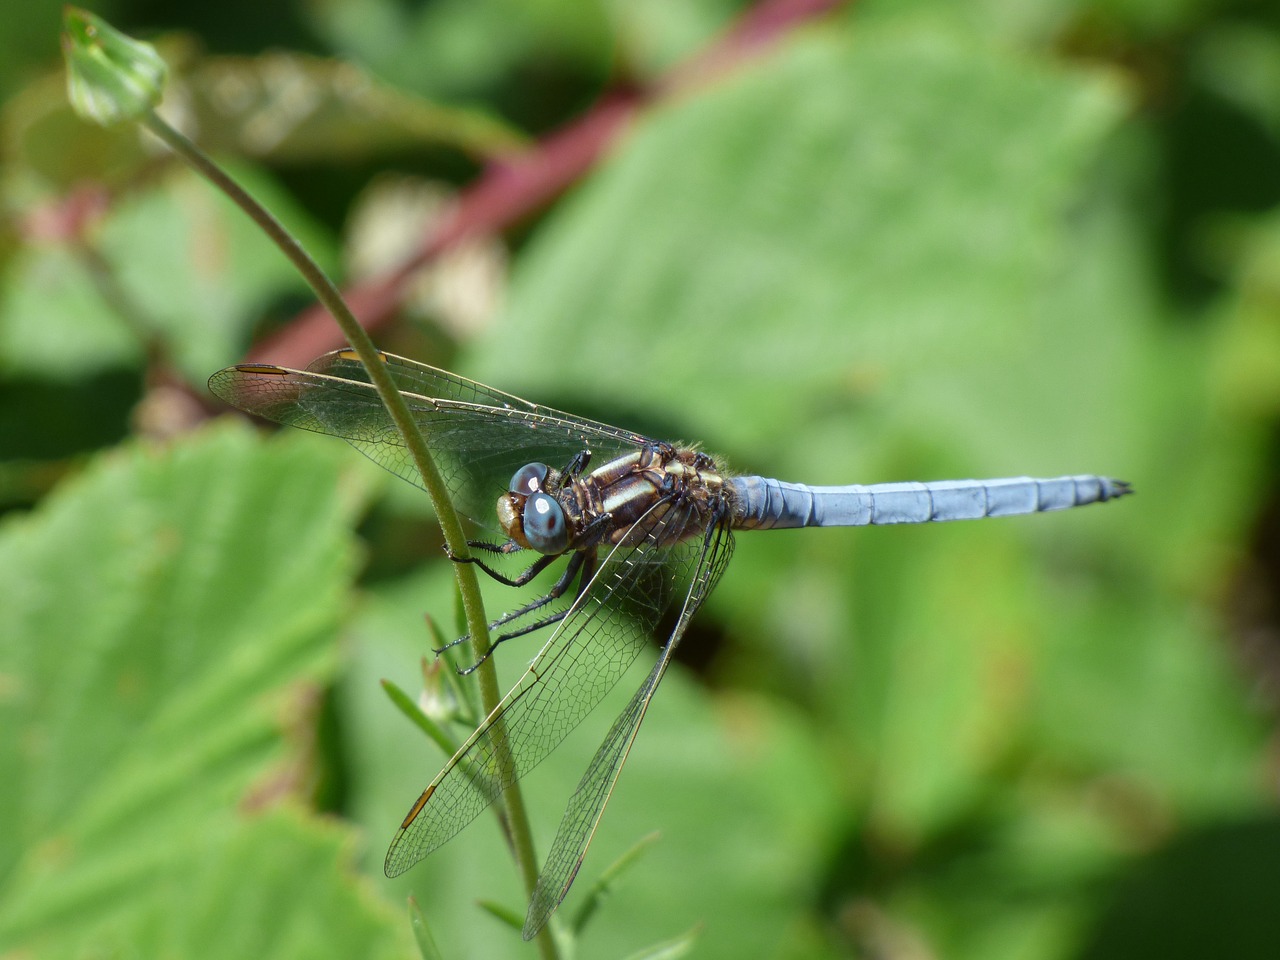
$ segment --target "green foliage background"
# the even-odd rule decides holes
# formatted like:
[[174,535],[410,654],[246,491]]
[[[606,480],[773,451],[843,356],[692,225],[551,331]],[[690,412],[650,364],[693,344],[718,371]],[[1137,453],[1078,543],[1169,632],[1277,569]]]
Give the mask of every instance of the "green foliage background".
[[[548,403],[670,439],[698,439],[741,469],[816,483],[1101,472],[1134,482],[1136,498],[1066,514],[940,527],[747,534],[659,693],[570,901],[642,835],[662,832],[585,929],[579,955],[621,958],[696,928],[695,953],[710,957],[1166,958],[1280,956],[1280,829],[1274,725],[1277,671],[1276,432],[1280,383],[1280,15],[1248,2],[940,2],[860,2],[796,30],[766,52],[657,98],[573,190],[507,237],[482,243],[435,279],[496,310],[450,310],[445,299],[408,300],[380,344]],[[431,640],[422,614],[453,624],[452,578],[422,499],[328,438],[276,435],[208,415],[204,379],[308,303],[301,283],[233,208],[127,130],[93,131],[66,110],[56,59],[58,5],[40,2],[0,11],[4,220],[0,291],[0,887],[0,956],[413,956],[404,896],[415,894],[444,956],[499,957],[529,949],[474,901],[524,908],[499,830],[487,819],[395,883],[380,876],[385,841],[443,758],[388,704],[379,678],[415,691]],[[176,70],[174,99],[207,142],[339,277],[398,222],[369,200],[387,175],[464,187],[485,157],[540,138],[617,85],[650,85],[712,41],[738,11],[730,0],[319,2],[216,6],[121,2],[93,9],[158,44]],[[606,704],[528,780],[530,807],[542,851],[609,715]],[[533,646],[501,652],[503,678],[516,677]],[[378,81],[353,85],[340,57]]]

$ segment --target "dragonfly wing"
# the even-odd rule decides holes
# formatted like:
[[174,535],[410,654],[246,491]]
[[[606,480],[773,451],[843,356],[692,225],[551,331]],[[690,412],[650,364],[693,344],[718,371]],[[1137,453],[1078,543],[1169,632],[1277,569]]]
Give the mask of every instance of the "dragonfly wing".
[[[399,385],[430,387],[447,396],[437,397],[405,392],[405,399],[449,490],[456,509],[498,535],[494,505],[515,471],[529,462],[543,462],[560,469],[585,449],[607,460],[647,442],[643,437],[537,406],[445,372],[388,357],[388,367]],[[208,381],[212,392],[232,405],[279,423],[340,437],[389,471],[419,486],[423,483],[407,447],[372,386],[366,380],[353,378],[358,367],[341,352],[320,358],[315,364],[340,375],[248,363],[219,371]]]
[[629,668],[654,632],[661,618],[687,595],[675,592],[684,564],[667,561],[684,557],[684,546],[664,547],[693,517],[687,508],[660,504],[651,511],[652,523],[642,518],[603,559],[586,590],[574,602],[528,670],[443,769],[410,810],[386,853],[385,870],[390,877],[404,872],[470,823],[505,789],[536,766],[593,709]]
[[683,562],[692,570],[677,620],[655,666],[615,722],[594,757],[570,800],[532,898],[523,930],[523,939],[530,940],[536,936],[565,897],[578,872],[653,695],[689,622],[720,577],[732,553],[733,539],[726,520],[724,524],[709,528],[705,537],[695,541],[696,552],[690,547]]
[[[649,442],[644,436],[528,401],[465,377],[406,358],[386,353],[380,353],[393,382],[404,392],[439,399],[448,399],[463,403],[525,411],[556,422],[573,423],[597,440],[613,439],[623,447],[639,445]],[[369,382],[368,374],[355,352],[348,348],[324,354],[308,365],[308,371],[363,382]]]
[[638,730],[649,702],[670,661],[665,652],[614,724],[592,761],[570,800],[532,897],[522,933],[524,940],[530,940],[537,936],[566,895],[575,878]]

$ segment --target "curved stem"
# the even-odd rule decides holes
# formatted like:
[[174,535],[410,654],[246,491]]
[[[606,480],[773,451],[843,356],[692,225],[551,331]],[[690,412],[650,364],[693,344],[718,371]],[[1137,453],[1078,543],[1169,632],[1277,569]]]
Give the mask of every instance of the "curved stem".
[[[448,548],[457,557],[469,556],[464,532],[439,472],[400,392],[396,388],[376,347],[347,306],[338,289],[283,225],[202,151],[152,110],[143,115],[143,125],[239,206],[264,231],[291,261],[335,320],[367,370],[372,383],[400,433],[416,465],[435,510]],[[486,615],[476,576],[470,563],[453,564],[473,645],[484,710],[491,714],[501,700],[494,664],[488,654],[490,647]],[[503,794],[513,850],[526,890],[531,898],[537,884],[538,869],[530,827],[518,784],[512,783]],[[540,955],[550,960],[558,955],[548,927],[537,938]],[[492,727],[495,750],[502,756],[509,750],[504,726],[498,722]]]

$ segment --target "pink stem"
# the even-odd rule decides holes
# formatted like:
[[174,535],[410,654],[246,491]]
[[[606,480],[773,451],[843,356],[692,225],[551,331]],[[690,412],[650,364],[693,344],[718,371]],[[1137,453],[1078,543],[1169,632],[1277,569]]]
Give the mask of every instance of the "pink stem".
[[[473,184],[463,191],[452,213],[425,234],[420,247],[405,262],[381,278],[346,288],[344,297],[360,323],[372,332],[395,315],[408,280],[423,266],[466,238],[508,228],[547,204],[593,168],[600,156],[624,133],[639,109],[728,69],[775,42],[793,28],[844,4],[849,0],[761,0],[706,49],[671,71],[649,94],[615,93],[607,94],[582,117],[548,136],[525,154],[491,164]],[[341,332],[320,306],[305,309],[281,331],[257,343],[248,358],[299,367],[324,352],[342,346]]]

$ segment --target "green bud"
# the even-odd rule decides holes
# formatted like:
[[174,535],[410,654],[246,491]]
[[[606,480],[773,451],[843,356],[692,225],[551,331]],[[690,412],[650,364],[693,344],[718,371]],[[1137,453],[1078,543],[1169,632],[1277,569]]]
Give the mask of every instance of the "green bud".
[[166,65],[151,45],[130,38],[114,29],[100,18],[79,8],[69,6],[64,9],[62,47],[68,70],[68,95],[73,108],[82,118],[104,125],[140,118],[160,102],[167,74]]

